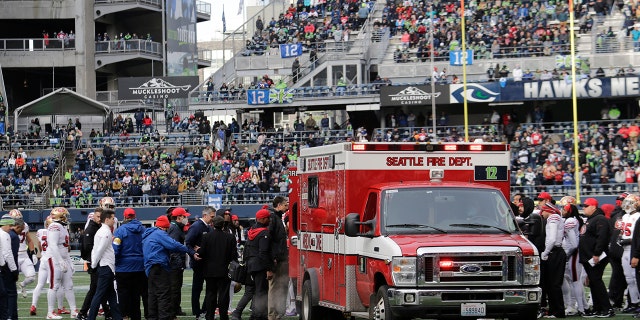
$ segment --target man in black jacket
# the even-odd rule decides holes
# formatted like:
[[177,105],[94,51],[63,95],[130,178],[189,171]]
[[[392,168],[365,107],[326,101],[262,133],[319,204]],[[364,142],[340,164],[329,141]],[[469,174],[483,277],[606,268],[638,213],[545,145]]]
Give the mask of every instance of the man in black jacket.
[[[211,231],[209,225],[212,219],[215,215],[215,208],[208,206],[203,209],[201,218],[197,220],[192,224],[187,232],[185,239],[185,245],[188,247],[193,249],[197,246],[201,246],[202,238],[204,235]],[[191,303],[192,307],[192,312],[198,320],[206,311],[206,306],[201,308],[200,303],[200,296],[202,292],[204,284],[204,263],[201,261],[190,260],[191,266],[193,270],[192,289]]]
[[[171,285],[172,319],[176,316],[184,316],[187,314],[181,310],[181,294],[183,283],[184,270],[186,266],[185,261],[185,254],[178,252],[172,252],[170,255],[170,263],[171,271],[170,275]],[[187,217],[191,215],[182,207],[171,207],[167,209],[167,215],[170,221],[170,226],[168,230],[168,233],[171,238],[182,244],[185,242],[185,236],[184,227],[187,222]]]
[[202,259],[205,266],[204,276],[206,280],[206,290],[205,303],[207,311],[206,319],[211,320],[215,319],[215,310],[218,308],[221,320],[229,320],[228,309],[230,297],[229,292],[231,281],[228,276],[229,270],[229,262],[238,260],[238,254],[235,237],[231,234],[222,230],[225,222],[223,217],[217,216],[213,218],[214,230],[203,236],[201,246],[197,252]]
[[[270,219],[271,213],[264,208],[256,212],[256,223],[248,230],[248,238],[245,247],[244,257],[247,262],[247,271],[249,272],[254,283],[255,291],[253,298],[251,320],[268,320],[268,297],[269,286],[268,281],[272,281],[274,274],[274,261],[271,255],[271,242],[268,226],[271,224]],[[288,297],[285,291],[284,298]]]
[[[636,283],[640,283],[640,268],[637,267],[640,265],[640,228],[634,228],[632,236],[631,245],[631,253],[630,257],[631,257],[630,263],[631,267],[636,269]],[[640,318],[640,313],[637,312],[634,316],[634,318]],[[635,205],[640,205],[639,203]],[[635,311],[640,311],[639,309]]]
[[273,207],[269,208],[270,212],[270,222],[268,226],[271,245],[271,256],[273,261],[274,267],[273,271],[274,275],[269,281],[268,310],[269,320],[275,320],[283,318],[285,315],[288,292],[289,276],[288,272],[289,256],[287,244],[287,232],[283,220],[283,215],[289,208],[289,201],[284,197],[280,196],[276,196],[273,201]]
[[[96,233],[101,226],[100,221],[100,216],[104,209],[98,206],[95,210],[91,219],[88,223],[88,225],[85,229],[81,238],[81,258],[86,261],[87,271],[90,276],[90,287],[84,299],[82,306],[77,315],[76,320],[86,320],[90,305],[97,288],[97,274],[91,267],[91,254],[94,244],[94,237]],[[110,319],[110,311],[105,297],[102,303],[103,310],[105,311],[105,318]]]
[[628,192],[624,192],[616,198],[616,206],[610,216],[609,222],[611,233],[609,248],[609,260],[611,267],[611,276],[608,288],[609,292],[608,291],[609,298],[613,303],[613,308],[622,308],[623,304],[624,295],[627,285],[625,278],[621,261],[623,250],[619,243],[620,237],[620,233],[623,227],[621,224],[622,222],[622,217],[625,213],[621,206],[622,201],[630,194]]
[[609,261],[607,254],[610,237],[610,229],[608,221],[603,212],[598,206],[598,201],[593,198],[588,198],[582,204],[587,220],[582,229],[579,241],[579,260],[587,273],[593,301],[593,310],[584,315],[588,317],[611,317],[615,316],[608,297],[607,289],[602,278],[604,270]]

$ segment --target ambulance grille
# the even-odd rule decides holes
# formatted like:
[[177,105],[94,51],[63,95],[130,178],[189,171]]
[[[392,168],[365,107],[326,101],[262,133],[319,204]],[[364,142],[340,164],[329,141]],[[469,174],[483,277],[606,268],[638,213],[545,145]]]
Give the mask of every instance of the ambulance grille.
[[441,254],[439,255],[433,255],[423,256],[424,278],[425,283],[469,284],[476,283],[500,283],[517,281],[517,260],[515,255],[461,255]]

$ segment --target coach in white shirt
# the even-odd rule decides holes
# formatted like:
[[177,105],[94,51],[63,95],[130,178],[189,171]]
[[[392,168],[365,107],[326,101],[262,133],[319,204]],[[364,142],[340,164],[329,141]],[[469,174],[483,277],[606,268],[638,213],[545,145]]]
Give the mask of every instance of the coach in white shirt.
[[18,271],[12,250],[11,239],[8,232],[16,221],[7,214],[0,219],[0,264],[2,272],[0,284],[1,285],[0,292],[0,319],[9,319],[8,308],[9,299],[8,294],[8,290],[13,286],[14,288],[18,279]]
[[105,295],[110,306],[113,320],[122,320],[122,317],[117,300],[117,295],[114,287],[115,269],[115,254],[112,245],[113,234],[111,230],[115,223],[114,210],[105,209],[100,215],[101,227],[96,233],[94,239],[94,246],[91,253],[91,266],[97,273],[97,286],[95,294],[92,300],[90,309],[88,315],[88,320],[95,320],[101,303]]

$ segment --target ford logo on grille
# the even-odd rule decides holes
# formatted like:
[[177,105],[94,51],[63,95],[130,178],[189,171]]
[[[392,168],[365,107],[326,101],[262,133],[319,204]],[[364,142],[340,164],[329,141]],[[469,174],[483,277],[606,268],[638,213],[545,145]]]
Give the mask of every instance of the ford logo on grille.
[[464,273],[469,273],[467,274],[476,273],[482,271],[482,267],[476,264],[468,264],[460,267],[460,271]]

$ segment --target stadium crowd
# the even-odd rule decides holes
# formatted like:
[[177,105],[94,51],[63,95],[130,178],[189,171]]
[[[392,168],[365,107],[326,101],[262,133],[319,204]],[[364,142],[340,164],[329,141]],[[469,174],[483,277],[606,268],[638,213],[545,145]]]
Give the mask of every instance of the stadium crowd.
[[[123,140],[121,135],[128,130],[126,126],[113,133],[119,139],[110,140],[98,135],[87,140],[76,152],[74,165],[65,172],[63,181],[52,188],[51,204],[82,207],[95,205],[96,200],[104,196],[111,196],[121,205],[166,205],[179,203],[181,193],[185,191],[224,195],[224,200],[235,203],[258,202],[288,190],[288,166],[297,159],[298,151],[303,148],[337,142],[367,140],[384,142],[409,141],[414,142],[445,141],[463,141],[464,129],[460,126],[451,126],[444,111],[438,118],[435,135],[431,126],[431,115],[398,112],[386,116],[387,128],[379,129],[370,134],[363,128],[352,128],[349,122],[329,128],[329,122],[325,115],[316,121],[310,114],[305,120],[299,118],[293,126],[278,130],[263,128],[260,122],[246,120],[241,124],[234,119],[229,125],[216,121],[211,129],[215,134],[193,144],[174,149],[163,144],[160,135],[147,136],[144,142]],[[487,142],[507,142],[511,144],[512,160],[512,183],[514,190],[529,196],[541,191],[563,193],[575,187],[573,134],[572,127],[552,124],[544,110],[537,108],[525,119],[520,120],[515,112],[508,112],[486,115],[482,124],[470,126],[470,140],[481,139]],[[640,150],[637,144],[639,129],[633,120],[608,119],[608,110],[602,122],[580,122],[579,147],[579,177],[585,192],[610,194],[637,190],[640,173]],[[7,194],[5,201],[17,204],[44,190],[60,161],[57,156],[32,158],[21,148],[0,159],[0,194]],[[199,130],[162,135],[167,140],[174,134],[199,135]],[[192,114],[185,123],[198,123]],[[186,130],[178,124],[174,130]],[[134,152],[129,148],[137,146]]]
[[319,1],[315,6],[298,0],[297,5],[292,3],[285,13],[280,13],[278,18],[273,18],[265,23],[259,16],[254,26],[256,30],[252,39],[247,40],[243,56],[271,54],[271,55],[280,55],[279,44],[302,43],[304,52],[315,50],[323,50],[325,40],[348,41],[350,33],[361,28],[375,2],[371,1],[345,1],[330,0],[326,1]]

